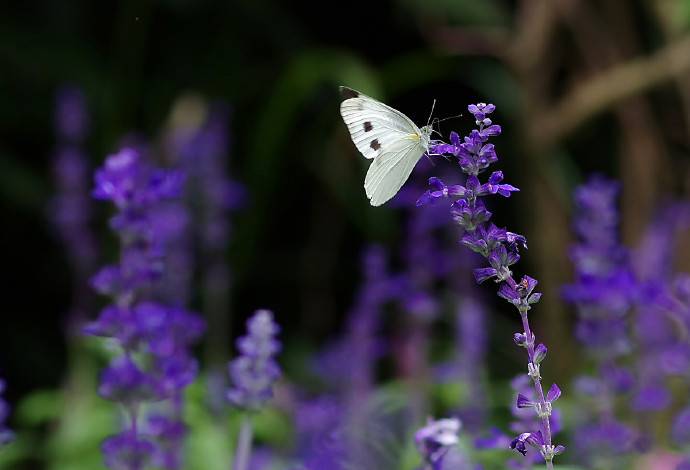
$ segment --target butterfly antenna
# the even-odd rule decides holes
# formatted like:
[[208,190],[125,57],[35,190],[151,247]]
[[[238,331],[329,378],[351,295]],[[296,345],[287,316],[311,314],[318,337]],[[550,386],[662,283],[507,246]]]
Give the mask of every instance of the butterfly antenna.
[[457,115],[453,116],[452,116],[441,119],[437,119],[437,121],[438,123],[451,119],[457,118],[462,116],[462,114]]
[[[432,132],[437,134],[442,137],[442,135],[440,131],[440,126],[438,126],[438,123],[441,121],[437,118],[434,118],[431,123],[432,131]],[[434,127],[438,127],[438,131],[436,128]]]
[[457,118],[462,116],[462,114],[457,115],[453,116],[452,116],[441,119],[437,118],[434,119],[433,124],[439,125],[438,126],[439,130],[438,131],[434,130],[434,132],[436,132],[440,135],[442,136],[442,133],[440,131],[440,123],[447,120]]
[[434,106],[435,108],[436,99],[434,99],[432,105],[431,111],[428,119],[427,120],[427,126],[431,120],[431,116],[433,115]]

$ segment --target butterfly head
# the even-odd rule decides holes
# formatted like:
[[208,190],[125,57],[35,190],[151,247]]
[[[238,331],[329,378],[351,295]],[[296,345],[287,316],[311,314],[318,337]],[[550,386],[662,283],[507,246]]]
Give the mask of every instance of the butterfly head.
[[420,141],[424,148],[428,149],[429,146],[431,141],[430,137],[433,131],[434,132],[432,125],[427,125],[420,128],[420,136],[419,134]]

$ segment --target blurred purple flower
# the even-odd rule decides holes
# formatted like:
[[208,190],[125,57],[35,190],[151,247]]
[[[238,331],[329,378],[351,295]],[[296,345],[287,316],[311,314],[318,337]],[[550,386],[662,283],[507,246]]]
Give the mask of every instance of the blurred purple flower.
[[64,83],[57,90],[55,99],[56,105],[56,111],[54,117],[56,132],[60,140],[67,142],[80,142],[84,139],[88,132],[90,124],[86,104],[86,100],[83,92],[77,85],[70,83]]
[[[109,200],[115,204],[118,211],[110,220],[110,227],[119,234],[121,246],[119,263],[104,267],[92,277],[91,284],[98,292],[112,297],[113,302],[102,309],[97,319],[82,326],[84,333],[113,339],[124,351],[101,374],[99,393],[106,398],[124,404],[128,417],[128,427],[122,434],[109,438],[103,444],[106,464],[114,468],[130,460],[124,456],[129,452],[136,461],[139,452],[147,461],[153,457],[157,464],[167,469],[179,468],[181,464],[180,443],[185,428],[181,421],[181,390],[195,379],[199,364],[190,354],[191,344],[197,340],[205,328],[203,320],[195,313],[158,301],[146,300],[156,291],[165,292],[163,287],[167,251],[174,242],[185,215],[169,204],[163,209],[163,203],[180,196],[184,177],[180,171],[154,168],[134,149],[125,148],[106,158],[105,165],[95,171],[95,189],[91,192],[95,198]],[[142,441],[136,425],[141,403],[168,399],[169,413],[165,427],[160,421],[149,429],[151,441]],[[149,449],[155,440],[158,447]]]
[[[230,126],[231,108],[222,101],[207,103],[200,97],[187,95],[180,98],[171,115],[173,119],[172,127],[165,137],[166,157],[184,170],[187,177],[183,199],[190,216],[189,225],[184,234],[186,246],[195,248],[195,258],[190,255],[190,249],[173,253],[170,262],[178,267],[174,271],[180,279],[173,284],[185,285],[184,275],[190,276],[197,270],[201,305],[209,325],[206,339],[209,368],[221,370],[226,374],[224,364],[218,362],[218,358],[230,356],[233,316],[230,300],[233,276],[227,261],[227,251],[233,237],[232,215],[246,206],[248,196],[244,186],[230,178],[232,163]],[[221,402],[225,403],[224,394]]]
[[296,430],[298,453],[301,457],[307,456],[318,452],[324,440],[328,440],[331,435],[341,428],[344,415],[341,401],[335,396],[322,394],[318,396],[300,399],[293,414]]
[[308,455],[304,459],[304,467],[308,470],[344,470],[349,468],[346,463],[351,457],[348,452],[342,434],[336,430],[324,434]]
[[112,360],[108,367],[103,370],[99,381],[98,393],[103,397],[109,400],[120,403],[128,410],[134,410],[144,402],[161,400],[162,394],[157,383],[154,379],[145,373],[126,355],[121,355]]
[[684,446],[690,444],[690,407],[686,407],[678,412],[675,417],[671,427],[671,432],[670,436],[673,443],[680,446]]
[[[585,345],[585,352],[594,360],[597,369],[596,376],[581,376],[576,380],[575,388],[594,403],[595,412],[581,414],[576,430],[575,446],[579,455],[590,465],[618,468],[626,468],[626,455],[639,451],[640,434],[615,419],[614,404],[617,395],[628,392],[638,384],[629,370],[618,364],[632,352],[633,340],[630,336],[630,315],[640,296],[640,286],[631,269],[628,250],[620,244],[618,230],[619,218],[615,200],[621,186],[615,181],[608,180],[599,175],[593,175],[573,192],[577,211],[572,225],[580,241],[569,250],[575,269],[575,281],[563,287],[562,296],[574,304],[578,318],[575,329],[576,337]],[[638,390],[633,401],[634,407],[651,409],[664,403],[666,392],[654,387]],[[651,336],[659,325],[649,324]]]
[[[180,196],[184,179],[184,174],[176,170],[167,170],[152,168],[142,161],[137,151],[130,148],[123,148],[117,153],[106,158],[104,166],[96,170],[94,178],[95,187],[92,193],[94,198],[112,201],[121,211],[132,218],[126,220],[133,223],[138,221],[137,216],[145,216],[142,212],[161,200]],[[120,217],[113,219],[120,221]]]
[[180,449],[177,447],[187,433],[187,427],[176,417],[171,417],[160,414],[151,414],[147,417],[143,434],[148,434],[156,437],[156,446],[151,458],[151,465],[167,469],[174,469],[181,468],[182,464]]
[[388,272],[386,250],[379,245],[372,244],[364,248],[360,261],[363,279],[353,305],[347,315],[346,330],[342,338],[332,341],[313,359],[313,369],[316,375],[325,380],[334,390],[352,394],[354,400],[361,402],[369,392],[373,381],[371,364],[385,352],[387,346],[376,336],[379,328],[381,310],[386,302],[400,298],[406,293],[409,280],[405,278],[392,276]]
[[89,170],[88,163],[85,156],[80,149],[76,148],[61,147],[56,150],[53,166],[54,176],[58,192],[49,202],[47,208],[48,217],[56,228],[76,269],[82,271],[94,268],[96,254],[96,245],[90,225],[92,208],[88,190]]
[[64,246],[66,254],[71,265],[73,290],[72,304],[67,321],[68,331],[75,332],[93,307],[93,296],[82,288],[96,267],[97,245],[91,226],[92,204],[89,194],[91,168],[83,149],[83,141],[88,131],[88,118],[83,94],[79,88],[72,84],[63,84],[56,93],[56,105],[54,115],[56,140],[52,164],[56,193],[49,201],[46,207],[47,217],[51,222],[59,239]]
[[1,396],[5,394],[4,393],[6,388],[6,381],[0,377],[0,447],[4,446],[10,442],[14,439],[14,432],[8,427],[6,423],[11,411],[10,407],[6,400]]
[[574,195],[577,211],[572,225],[580,241],[569,250],[576,272],[576,281],[563,287],[562,294],[566,300],[575,304],[578,311],[577,337],[599,358],[612,359],[630,351],[630,343],[623,325],[625,318],[635,299],[637,285],[629,267],[627,250],[620,245],[618,234],[618,217],[615,201],[620,186],[617,182],[608,180],[596,174],[584,184],[576,188]]
[[[626,463],[625,456],[639,451],[636,446],[637,435],[632,429],[620,423],[612,421],[589,424],[577,429],[574,440],[574,446],[578,455],[582,457],[582,462],[600,468],[628,468]],[[608,465],[602,463],[608,461]]]
[[459,443],[458,433],[460,432],[461,424],[458,418],[452,418],[435,420],[429,416],[426,425],[416,431],[414,437],[415,444],[419,453],[421,454],[425,466],[430,465],[432,469],[443,468],[441,462],[446,456],[451,449]]
[[241,355],[229,362],[228,369],[232,381],[232,385],[227,394],[227,398],[233,405],[248,410],[258,410],[262,408],[267,400],[272,397],[272,385],[281,374],[281,369],[273,357],[281,350],[281,344],[275,338],[280,330],[279,325],[274,321],[272,312],[268,310],[257,310],[247,321],[247,334],[238,338],[236,343]]
[[150,462],[155,451],[155,445],[150,441],[139,436],[135,432],[125,431],[122,433],[108,437],[101,443],[101,450],[104,455],[104,461],[105,465],[114,470],[143,470]]

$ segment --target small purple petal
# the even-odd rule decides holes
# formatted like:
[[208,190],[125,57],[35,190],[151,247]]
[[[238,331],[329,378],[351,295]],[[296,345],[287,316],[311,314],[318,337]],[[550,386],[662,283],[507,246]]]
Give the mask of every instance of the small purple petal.
[[517,399],[517,407],[520,408],[525,408],[534,407],[535,403],[527,397],[521,394],[518,394]]
[[561,391],[559,387],[558,387],[554,382],[547,393],[546,400],[549,402],[553,402],[557,400],[561,395]]
[[533,360],[535,364],[537,364],[541,363],[546,356],[547,352],[547,348],[541,343],[535,348],[534,354],[534,358]]

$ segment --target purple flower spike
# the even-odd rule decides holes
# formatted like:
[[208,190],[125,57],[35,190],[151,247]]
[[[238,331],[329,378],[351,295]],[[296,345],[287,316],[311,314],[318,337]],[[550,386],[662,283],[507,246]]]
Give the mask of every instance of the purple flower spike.
[[557,416],[553,411],[551,402],[560,397],[560,390],[553,385],[545,400],[541,381],[540,366],[546,355],[546,347],[541,343],[535,347],[535,338],[529,327],[528,314],[532,305],[540,300],[541,294],[534,291],[538,281],[528,276],[523,276],[519,283],[514,280],[511,268],[520,258],[519,248],[527,248],[525,237],[498,227],[489,222],[493,214],[486,209],[483,197],[496,194],[507,197],[519,189],[509,184],[502,183],[504,176],[501,171],[495,171],[483,182],[483,174],[489,166],[498,160],[494,145],[487,140],[501,133],[501,128],[486,117],[496,109],[492,104],[479,103],[468,107],[478,127],[461,139],[455,131],[450,134],[450,144],[435,144],[435,152],[455,156],[466,178],[464,185],[458,185],[454,192],[437,178],[430,178],[429,183],[433,187],[419,198],[418,205],[431,202],[441,197],[456,197],[450,209],[450,217],[463,231],[460,243],[485,257],[490,265],[473,270],[473,274],[478,284],[493,278],[499,285],[498,295],[514,305],[521,316],[523,332],[513,335],[514,343],[526,349],[528,359],[526,379],[534,386],[534,395],[531,399],[524,393],[518,393],[517,408],[532,408],[536,411],[526,421],[521,414],[520,419],[512,424],[520,429],[533,429],[535,416],[539,421],[543,431],[522,433],[512,441],[511,448],[525,454],[527,443],[540,446],[540,453],[550,469],[553,457],[563,451],[563,447],[551,445],[552,430],[558,429]]
[[[95,171],[92,197],[111,201],[119,210],[110,220],[110,227],[117,232],[121,245],[118,265],[107,265],[91,278],[91,284],[99,292],[112,297],[112,302],[101,310],[99,317],[83,326],[83,333],[108,338],[123,351],[101,374],[98,392],[104,397],[123,405],[125,413],[125,431],[103,442],[102,448],[107,466],[129,470],[142,468],[149,463],[172,470],[180,467],[180,448],[184,426],[181,421],[182,406],[181,391],[196,378],[198,363],[191,357],[190,346],[204,330],[204,322],[197,314],[181,309],[179,299],[167,297],[169,279],[163,276],[170,259],[169,253],[186,223],[187,213],[171,199],[180,196],[185,174],[179,171],[154,168],[136,149],[124,148],[119,152],[107,157],[103,166]],[[147,439],[143,439],[138,424],[146,422],[144,402],[163,402],[156,406],[165,410],[171,427],[166,431],[160,426],[148,429]],[[174,426],[180,433],[168,432]],[[153,442],[159,445],[153,450]]]
[[237,341],[237,346],[240,351],[241,355],[229,363],[228,368],[233,384],[227,395],[227,399],[236,406],[250,410],[259,410],[272,395],[272,386],[274,382],[281,374],[281,369],[273,357],[281,349],[281,345],[275,338],[280,329],[273,319],[273,314],[268,310],[258,310],[247,322],[247,335],[240,337]]

